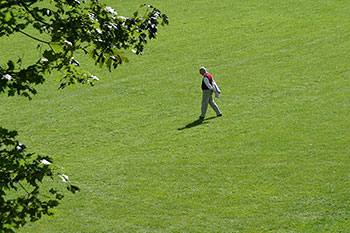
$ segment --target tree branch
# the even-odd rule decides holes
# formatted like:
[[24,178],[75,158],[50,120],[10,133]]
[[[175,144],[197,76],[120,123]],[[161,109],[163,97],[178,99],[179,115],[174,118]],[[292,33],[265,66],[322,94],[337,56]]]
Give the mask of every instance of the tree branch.
[[18,0],[20,6],[23,6],[30,15],[36,20],[42,23],[43,23],[43,24],[48,26],[49,24],[43,21],[36,16],[29,8],[27,4],[20,0]]
[[44,41],[33,36],[32,36],[27,33],[20,30],[17,31],[35,40],[46,44],[50,44],[50,42]]
[[[15,6],[19,5],[17,1],[18,0],[13,0],[15,1],[9,1],[6,3],[0,5],[0,10],[4,8],[9,8],[7,7]],[[30,6],[36,2],[32,2],[28,4],[26,5],[29,6]]]
[[18,183],[24,190],[28,195],[29,197],[30,194],[20,182],[18,182]]

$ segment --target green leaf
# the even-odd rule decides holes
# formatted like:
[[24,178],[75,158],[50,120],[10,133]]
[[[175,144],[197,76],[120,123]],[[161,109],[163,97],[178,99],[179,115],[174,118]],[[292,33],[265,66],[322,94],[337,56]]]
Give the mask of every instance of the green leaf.
[[112,58],[108,58],[106,64],[109,70],[111,70],[112,62],[113,61]]
[[5,18],[3,19],[7,22],[9,22],[13,17],[10,11],[9,11],[5,13]]
[[59,43],[61,42],[51,42],[50,44],[55,53],[59,53],[63,51],[64,49],[64,47]]

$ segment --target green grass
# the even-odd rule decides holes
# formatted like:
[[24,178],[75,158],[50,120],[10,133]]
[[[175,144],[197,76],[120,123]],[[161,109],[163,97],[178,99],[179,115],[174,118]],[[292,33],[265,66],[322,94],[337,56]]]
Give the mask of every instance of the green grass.
[[[24,227],[20,232],[350,232],[350,119],[350,58],[349,3],[344,0],[277,0],[169,1],[151,1],[147,1],[169,15],[170,25],[160,30],[158,39],[150,43],[142,57],[130,56],[130,63],[111,73],[93,67],[85,60],[86,67],[96,71],[102,79],[95,87],[78,86],[60,91],[53,77],[39,88],[39,93],[30,103],[25,98],[0,96],[0,125],[12,129],[19,129],[21,141],[33,151],[52,156],[56,164],[64,167],[71,180],[83,190],[77,195],[67,194],[61,205],[55,211],[55,215]],[[200,113],[201,92],[198,68],[205,65],[222,90],[222,98],[215,100],[225,116],[206,120],[201,124],[185,128],[196,120]],[[9,57],[17,58],[17,54],[33,60],[37,53],[22,36],[1,40],[1,65]],[[113,1],[112,5],[122,14],[131,14],[143,1]],[[207,118],[212,118],[216,114],[208,108]]]

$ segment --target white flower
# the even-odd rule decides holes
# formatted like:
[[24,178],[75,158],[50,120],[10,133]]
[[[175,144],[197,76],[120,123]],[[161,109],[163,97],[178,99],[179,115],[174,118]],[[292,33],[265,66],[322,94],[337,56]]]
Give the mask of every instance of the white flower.
[[72,58],[69,63],[76,66],[80,66],[80,63],[76,60]]
[[26,147],[24,147],[26,146],[21,143],[18,143],[17,147],[16,145],[16,150],[20,152],[24,151]]
[[66,40],[63,42],[69,45],[72,46],[72,43]]
[[98,20],[96,19],[94,14],[93,13],[89,13],[88,15],[91,20],[93,21],[97,21],[98,23]]
[[96,28],[94,29],[98,32],[96,33],[102,34],[102,30],[98,28]]
[[111,24],[107,24],[107,27],[110,29],[117,29],[118,27],[118,25],[114,23],[109,23]]
[[47,159],[43,159],[39,161],[41,162],[41,163],[45,165],[49,165],[52,163],[46,160]]
[[13,80],[12,76],[8,74],[6,74],[2,76],[2,79],[5,79],[9,81]]
[[112,14],[118,15],[117,14],[117,12],[111,7],[108,6],[104,9],[107,11]]
[[59,174],[59,176],[64,183],[68,181],[69,181],[69,179],[67,175],[63,174]]
[[99,81],[99,78],[98,77],[94,75],[90,75],[90,79],[91,78],[94,80]]
[[118,27],[119,26],[115,23],[114,23],[109,24],[113,27],[111,28],[117,29]]

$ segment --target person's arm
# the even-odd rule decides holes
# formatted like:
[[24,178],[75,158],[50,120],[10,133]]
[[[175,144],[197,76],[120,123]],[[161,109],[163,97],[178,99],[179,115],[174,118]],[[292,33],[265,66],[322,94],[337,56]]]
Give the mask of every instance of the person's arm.
[[204,82],[209,89],[212,90],[213,90],[213,87],[210,83],[208,78],[206,77],[204,77]]

